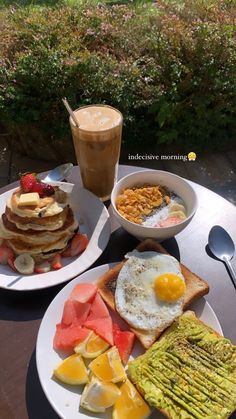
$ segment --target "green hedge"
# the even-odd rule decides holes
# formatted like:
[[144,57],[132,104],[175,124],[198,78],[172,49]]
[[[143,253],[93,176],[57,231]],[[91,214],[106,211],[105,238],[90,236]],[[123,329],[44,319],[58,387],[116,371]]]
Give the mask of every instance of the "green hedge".
[[55,145],[69,136],[68,117],[61,101],[62,96],[67,96],[73,107],[94,103],[107,103],[119,108],[125,117],[124,142],[132,147],[136,145],[175,144],[181,147],[200,149],[219,149],[224,145],[233,144],[236,130],[236,43],[234,19],[236,8],[236,0],[164,0],[153,3],[148,2],[123,4],[98,3],[94,1],[79,1],[79,6],[72,0],[66,3],[60,2],[52,6],[33,5],[24,7],[11,6],[1,9],[0,14],[2,30],[0,42],[1,59],[0,82],[0,110],[1,124],[8,132],[15,133],[29,127],[28,137],[30,138],[30,125],[36,126],[49,143]]

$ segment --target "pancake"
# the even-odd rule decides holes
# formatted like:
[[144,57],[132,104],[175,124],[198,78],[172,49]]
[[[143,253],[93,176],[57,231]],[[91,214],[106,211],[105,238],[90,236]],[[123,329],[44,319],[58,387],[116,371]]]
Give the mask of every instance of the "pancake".
[[75,221],[73,212],[71,208],[68,207],[67,216],[63,225],[59,228],[57,230],[51,231],[47,229],[47,225],[44,225],[44,229],[40,230],[35,230],[31,229],[23,230],[18,228],[17,225],[8,220],[6,214],[2,214],[2,220],[0,220],[0,236],[3,238],[23,238],[31,240],[31,239],[35,240],[39,240],[42,238],[47,236],[47,240],[50,240],[61,235],[63,233],[71,229],[74,231],[78,225],[77,221]]
[[69,206],[66,206],[63,211],[58,214],[52,216],[44,217],[37,217],[32,218],[26,217],[22,217],[12,212],[12,210],[6,205],[5,213],[6,217],[10,222],[15,224],[18,229],[22,230],[26,230],[31,229],[35,231],[40,230],[44,230],[46,229],[51,231],[56,230],[62,227],[67,217]]
[[74,214],[68,203],[68,194],[56,187],[55,194],[48,196],[40,197],[35,205],[24,205],[19,206],[19,201],[21,193],[21,188],[15,190],[7,202],[5,212],[0,219],[0,237],[4,240],[6,245],[12,249],[17,256],[23,253],[28,253],[34,258],[37,263],[43,260],[52,258],[55,254],[60,253],[66,248],[76,232],[78,231],[78,223],[74,216]]
[[38,205],[34,206],[29,206],[19,207],[19,200],[21,193],[20,189],[17,189],[7,201],[7,207],[9,207],[13,213],[21,217],[27,217],[32,218],[53,216],[62,212],[64,207],[68,204],[65,202],[58,202],[57,199],[56,194],[42,198],[40,198]]

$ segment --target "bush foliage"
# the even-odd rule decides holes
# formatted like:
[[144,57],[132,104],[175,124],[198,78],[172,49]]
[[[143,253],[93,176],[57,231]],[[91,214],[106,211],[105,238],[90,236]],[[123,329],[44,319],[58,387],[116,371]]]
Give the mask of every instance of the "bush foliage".
[[154,3],[146,2],[116,2],[78,1],[71,0],[47,6],[31,5],[23,7],[11,6],[1,9],[0,14],[2,31],[0,42],[1,59],[0,80],[0,116],[3,125],[13,132],[23,126],[37,124],[49,142],[55,142],[70,135],[67,115],[60,99],[66,95],[73,108],[86,104],[107,103],[121,110],[125,119],[124,140],[128,145],[137,144],[175,144],[184,147],[218,149],[224,143],[231,144],[236,136],[236,47],[235,26],[236,0],[161,0]]

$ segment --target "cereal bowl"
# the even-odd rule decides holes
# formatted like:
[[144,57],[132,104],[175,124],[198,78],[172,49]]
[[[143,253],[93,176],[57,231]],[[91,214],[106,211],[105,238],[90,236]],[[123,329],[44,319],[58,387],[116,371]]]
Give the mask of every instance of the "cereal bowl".
[[[111,196],[111,201],[113,212],[117,220],[123,228],[131,234],[139,239],[149,238],[153,238],[160,241],[173,237],[184,229],[191,221],[197,209],[197,195],[188,181],[176,175],[169,172],[156,170],[144,170],[133,173],[122,178],[113,188]],[[131,216],[128,219],[117,210],[117,203],[120,197],[124,196],[123,193],[128,193],[129,189],[142,187],[148,185],[152,191],[154,187],[166,188],[170,193],[171,196],[176,196],[183,205],[185,210],[185,218],[180,221],[176,224],[165,226],[152,226],[139,224],[133,221]],[[129,206],[130,212],[134,211],[132,201]],[[140,207],[145,206],[145,202],[140,203]],[[166,224],[162,222],[161,225]]]

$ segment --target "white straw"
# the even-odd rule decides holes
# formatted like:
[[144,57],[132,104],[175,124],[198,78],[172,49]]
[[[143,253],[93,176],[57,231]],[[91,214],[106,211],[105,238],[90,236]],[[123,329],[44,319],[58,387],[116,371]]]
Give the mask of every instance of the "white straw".
[[69,104],[66,97],[62,99],[63,103],[65,106],[70,115],[74,122],[77,127],[79,127],[79,124],[76,118],[74,113]]

